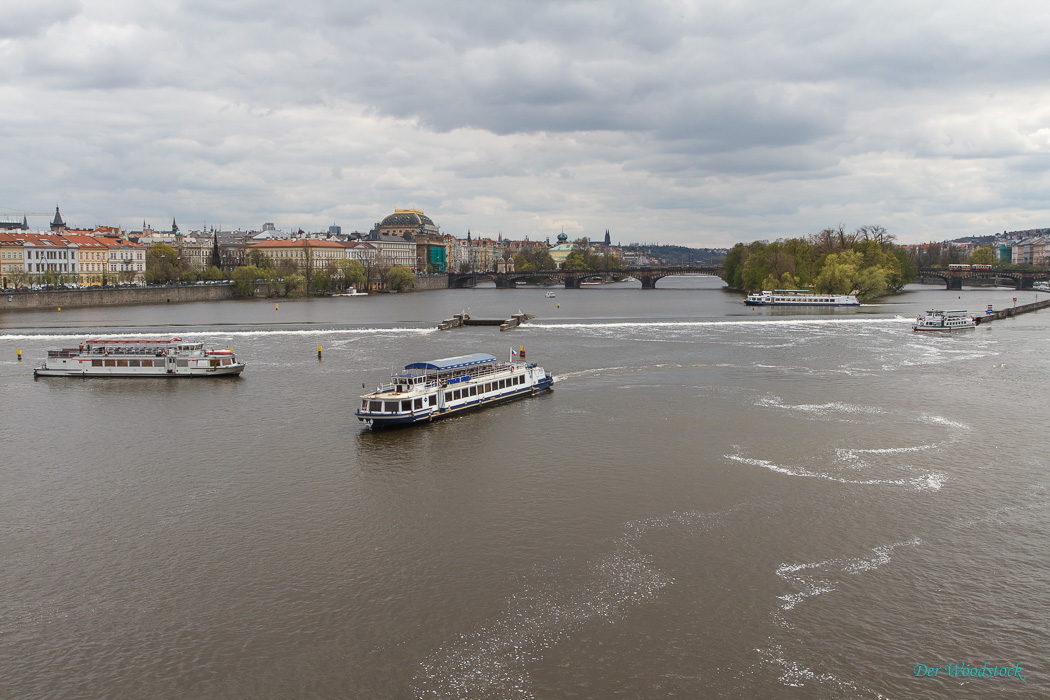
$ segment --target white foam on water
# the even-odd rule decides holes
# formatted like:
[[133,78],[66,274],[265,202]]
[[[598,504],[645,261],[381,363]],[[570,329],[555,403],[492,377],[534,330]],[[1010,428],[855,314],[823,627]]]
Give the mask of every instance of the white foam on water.
[[371,327],[367,328],[337,329],[328,328],[302,329],[234,330],[212,330],[200,331],[176,328],[165,332],[129,332],[125,331],[111,332],[104,329],[87,329],[77,333],[47,334],[0,334],[0,340],[68,340],[72,342],[79,342],[86,338],[99,339],[129,339],[133,338],[152,339],[167,339],[173,337],[183,337],[188,340],[212,337],[228,338],[233,337],[257,338],[281,336],[354,335],[421,335],[437,332],[432,328],[388,327]]
[[708,530],[721,524],[726,513],[687,512],[629,522],[625,526],[623,534],[614,541],[612,551],[589,564],[583,583],[573,586],[553,583],[566,577],[553,575],[527,586],[508,600],[506,610],[497,618],[437,649],[422,662],[413,683],[415,696],[419,698],[534,698],[527,665],[538,659],[544,651],[595,619],[617,620],[629,608],[653,599],[675,580],[652,566],[651,559],[638,548],[637,541],[648,532],[683,526],[694,533]]
[[875,318],[865,317],[861,318],[780,319],[717,320],[693,321],[620,321],[598,322],[572,322],[556,323],[531,321],[519,328],[527,330],[550,330],[565,329],[576,330],[624,328],[648,329],[657,328],[704,328],[733,327],[740,328],[774,326],[789,327],[829,327],[841,325],[895,326],[905,322],[912,322],[912,319],[891,318]]
[[924,471],[917,476],[896,478],[874,478],[868,479],[848,478],[839,475],[812,471],[803,467],[790,467],[776,464],[767,460],[745,457],[739,454],[725,454],[724,458],[752,466],[760,467],[778,473],[795,477],[819,479],[852,485],[907,486],[921,491],[926,490],[939,490],[947,477],[942,473]]
[[[775,625],[783,629],[793,629],[784,616],[802,603],[812,598],[834,592],[844,576],[854,576],[873,571],[892,562],[892,552],[901,547],[917,547],[923,544],[919,537],[871,548],[870,554],[854,557],[839,557],[811,563],[784,563],[777,568],[776,574],[796,591],[778,596],[779,605],[771,614]],[[804,663],[788,659],[782,644],[771,636],[768,648],[755,650],[764,662],[777,668],[780,673],[779,681],[787,687],[804,687],[814,684],[831,686],[851,697],[863,695],[883,699],[881,694],[829,673],[818,673]]]
[[572,372],[559,373],[557,376],[558,381],[583,377],[599,376],[604,373],[613,372],[619,372],[640,371],[639,367],[619,366],[610,367],[594,368]]
[[780,397],[773,395],[767,395],[757,400],[755,405],[765,407],[783,409],[795,413],[806,413],[820,415],[839,415],[843,414],[854,415],[860,414],[871,415],[878,415],[886,412],[878,407],[844,403],[840,402],[831,402],[820,404],[785,404]]
[[924,414],[919,419],[920,421],[934,425],[944,426],[962,431],[972,431],[971,427],[963,423],[940,416]]
[[854,682],[839,678],[830,673],[817,673],[810,668],[797,662],[786,659],[783,648],[780,644],[772,643],[769,648],[754,650],[761,655],[763,662],[779,668],[780,674],[779,680],[784,686],[800,688],[814,683],[831,686],[844,693],[845,697],[856,697],[864,695],[879,699],[886,698],[882,694],[859,686]]
[[854,575],[875,570],[891,561],[891,552],[900,547],[917,547],[923,543],[918,537],[872,548],[870,555],[859,557],[841,557],[810,563],[781,564],[776,571],[776,575],[795,588],[796,592],[778,596],[781,601],[780,610],[787,611],[794,609],[798,604],[810,598],[836,590],[834,582],[832,578],[840,574]]

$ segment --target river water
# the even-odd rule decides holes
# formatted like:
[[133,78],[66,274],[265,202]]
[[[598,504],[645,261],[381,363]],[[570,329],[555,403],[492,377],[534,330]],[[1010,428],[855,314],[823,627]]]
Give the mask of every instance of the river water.
[[[712,277],[663,279],[655,291],[624,283],[578,290],[470,290],[293,301],[254,300],[0,314],[0,698],[902,698],[1050,697],[1050,458],[1046,450],[1050,312],[1036,312],[952,335],[914,334],[909,322],[926,308],[997,308],[1036,300],[1036,293],[999,289],[954,291],[918,286],[859,309],[750,309]],[[503,357],[516,346],[557,377],[554,392],[430,425],[383,433],[368,432],[352,415],[359,394],[410,361],[485,351]],[[234,350],[249,365],[241,378],[215,380],[33,379],[31,371],[48,349],[73,345],[90,336],[189,337]],[[502,318],[520,309],[538,318],[511,333],[487,326],[436,332],[436,322],[462,310],[477,318]],[[962,676],[986,664],[1012,675]]]

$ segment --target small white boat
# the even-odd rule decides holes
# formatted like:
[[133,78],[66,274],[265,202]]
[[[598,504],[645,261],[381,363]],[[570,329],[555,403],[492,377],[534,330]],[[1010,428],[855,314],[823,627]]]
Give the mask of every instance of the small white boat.
[[346,293],[334,294],[331,296],[340,297],[348,297],[365,296],[369,295],[365,292],[359,292],[354,288],[350,288]]
[[546,299],[547,298],[555,298],[556,296],[555,292],[553,291],[548,290],[545,294]]
[[202,343],[184,341],[179,337],[161,340],[145,339],[89,339],[77,347],[48,351],[44,364],[33,371],[35,376],[87,377],[92,376],[117,377],[208,377],[238,375],[244,370],[245,364],[237,360],[231,349],[206,349]]
[[973,329],[977,326],[975,319],[965,310],[930,310],[923,316],[918,317],[913,327],[913,331],[948,331]]

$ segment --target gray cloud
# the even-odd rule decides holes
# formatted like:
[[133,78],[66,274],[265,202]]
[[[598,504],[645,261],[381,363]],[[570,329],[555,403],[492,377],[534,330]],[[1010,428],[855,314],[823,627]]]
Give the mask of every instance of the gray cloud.
[[526,2],[476,3],[189,0],[171,4],[51,1],[20,4],[0,31],[0,83],[8,97],[0,108],[0,156],[22,168],[1,174],[6,210],[46,210],[57,201],[74,224],[164,222],[175,216],[187,225],[259,226],[264,220],[292,226],[365,228],[397,206],[423,206],[444,229],[542,238],[564,223],[586,236],[614,230],[614,238],[708,245],[813,232],[827,225],[880,223],[906,241],[1025,227],[1047,216],[1050,103],[1044,77],[1048,20],[1039,3],[952,3],[692,2]]

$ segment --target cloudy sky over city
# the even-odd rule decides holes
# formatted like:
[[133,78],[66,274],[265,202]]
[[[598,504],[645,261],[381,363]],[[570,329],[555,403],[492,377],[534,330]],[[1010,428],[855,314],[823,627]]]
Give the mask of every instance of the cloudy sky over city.
[[[422,208],[447,233],[539,239],[558,235],[601,237],[608,228],[614,242],[656,242],[705,247],[810,234],[830,226],[880,224],[904,243],[1050,226],[1050,15],[1043,2],[808,2],[804,0],[439,2],[280,0],[36,0],[4,3],[0,15],[1,155],[0,216],[60,209],[71,226],[169,227],[174,217],[182,228],[259,229],[265,221],[284,229],[365,231],[396,208]],[[30,217],[31,226],[47,227],[46,217]]]

